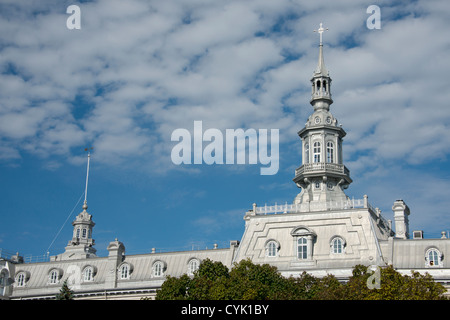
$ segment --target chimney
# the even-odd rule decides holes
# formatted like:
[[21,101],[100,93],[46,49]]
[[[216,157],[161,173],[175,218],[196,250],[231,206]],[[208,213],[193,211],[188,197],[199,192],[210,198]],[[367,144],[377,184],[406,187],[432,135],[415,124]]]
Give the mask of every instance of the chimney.
[[410,213],[409,207],[407,206],[403,200],[396,200],[392,208],[394,215],[395,226],[396,238],[404,239],[408,239],[409,237],[409,221],[408,217]]

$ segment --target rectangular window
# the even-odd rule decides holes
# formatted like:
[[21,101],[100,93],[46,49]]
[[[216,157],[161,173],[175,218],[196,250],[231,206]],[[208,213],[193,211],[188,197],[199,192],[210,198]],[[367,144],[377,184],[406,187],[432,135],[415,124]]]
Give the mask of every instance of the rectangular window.
[[307,259],[307,240],[304,238],[299,238],[298,240],[297,253],[298,259],[303,259],[301,260]]

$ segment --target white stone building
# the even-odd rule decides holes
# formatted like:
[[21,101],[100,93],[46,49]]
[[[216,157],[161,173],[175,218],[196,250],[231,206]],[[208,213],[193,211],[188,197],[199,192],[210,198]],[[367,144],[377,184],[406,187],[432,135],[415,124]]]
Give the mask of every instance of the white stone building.
[[92,236],[94,224],[85,201],[81,212],[73,222],[73,234],[63,254],[51,257],[50,262],[26,263],[17,255],[2,255],[0,262],[0,299],[53,299],[60,289],[63,281],[68,279],[77,299],[138,299],[142,297],[153,297],[167,275],[180,276],[185,273],[192,274],[204,258],[219,261],[231,268],[234,262],[249,258],[255,263],[267,263],[277,267],[284,276],[300,275],[304,270],[317,277],[332,274],[344,282],[350,276],[353,268],[357,264],[383,266],[392,265],[400,272],[408,274],[413,270],[432,275],[435,280],[450,288],[450,262],[446,255],[450,250],[450,240],[444,236],[440,239],[423,239],[420,231],[409,232],[409,207],[400,199],[393,204],[394,224],[382,217],[379,210],[370,205],[367,196],[358,200],[349,199],[344,191],[352,182],[349,171],[343,163],[343,148],[342,138],[347,134],[330,111],[331,99],[331,79],[324,63],[322,40],[319,46],[318,65],[311,78],[312,90],[311,104],[315,110],[298,133],[302,144],[302,165],[295,170],[294,183],[302,190],[290,204],[260,207],[256,205],[244,215],[245,230],[241,240],[231,242],[229,248],[192,251],[127,255],[124,244],[116,240],[108,244],[108,257],[97,257]]

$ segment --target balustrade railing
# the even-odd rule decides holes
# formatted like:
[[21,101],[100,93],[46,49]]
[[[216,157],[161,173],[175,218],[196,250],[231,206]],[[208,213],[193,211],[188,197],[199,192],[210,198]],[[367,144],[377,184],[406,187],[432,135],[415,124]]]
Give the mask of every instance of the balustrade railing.
[[341,201],[336,201],[318,202],[316,203],[312,202],[296,204],[284,204],[280,205],[276,204],[271,206],[267,206],[267,205],[259,207],[254,204],[254,213],[258,215],[272,214],[293,213],[305,212],[318,211],[341,210],[351,209],[356,208],[366,208],[370,206],[371,210],[372,208],[365,199],[349,199]]
[[349,174],[349,170],[342,164],[332,163],[320,162],[316,162],[318,163],[308,163],[301,166],[295,170],[295,175],[311,173],[316,172],[322,172],[320,171],[326,172],[342,174]]

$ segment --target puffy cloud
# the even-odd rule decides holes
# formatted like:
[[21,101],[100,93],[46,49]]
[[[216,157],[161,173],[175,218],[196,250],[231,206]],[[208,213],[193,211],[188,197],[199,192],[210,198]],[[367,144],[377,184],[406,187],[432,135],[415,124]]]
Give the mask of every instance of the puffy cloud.
[[441,1],[416,1],[410,4],[381,2],[382,30],[369,30],[365,27],[367,2],[354,0],[301,2],[285,1],[178,1],[104,0],[81,2],[82,30],[67,30],[65,7],[74,3],[55,1],[31,2],[3,1],[0,7],[0,113],[0,160],[17,160],[24,151],[41,156],[62,156],[60,161],[76,157],[73,150],[92,144],[98,152],[98,160],[115,166],[131,159],[156,170],[175,168],[170,161],[170,133],[177,128],[191,128],[194,120],[203,120],[205,126],[219,128],[279,128],[282,139],[289,146],[298,143],[296,134],[312,110],[309,104],[309,79],[317,61],[317,35],[312,32],[322,22],[331,29],[325,33],[325,62],[333,79],[332,90],[334,101],[332,110],[348,133],[344,148],[349,167],[356,173],[390,171],[389,163],[393,161],[416,165],[438,160],[447,161],[450,117],[448,84],[450,39],[442,35],[448,24],[449,6]]

